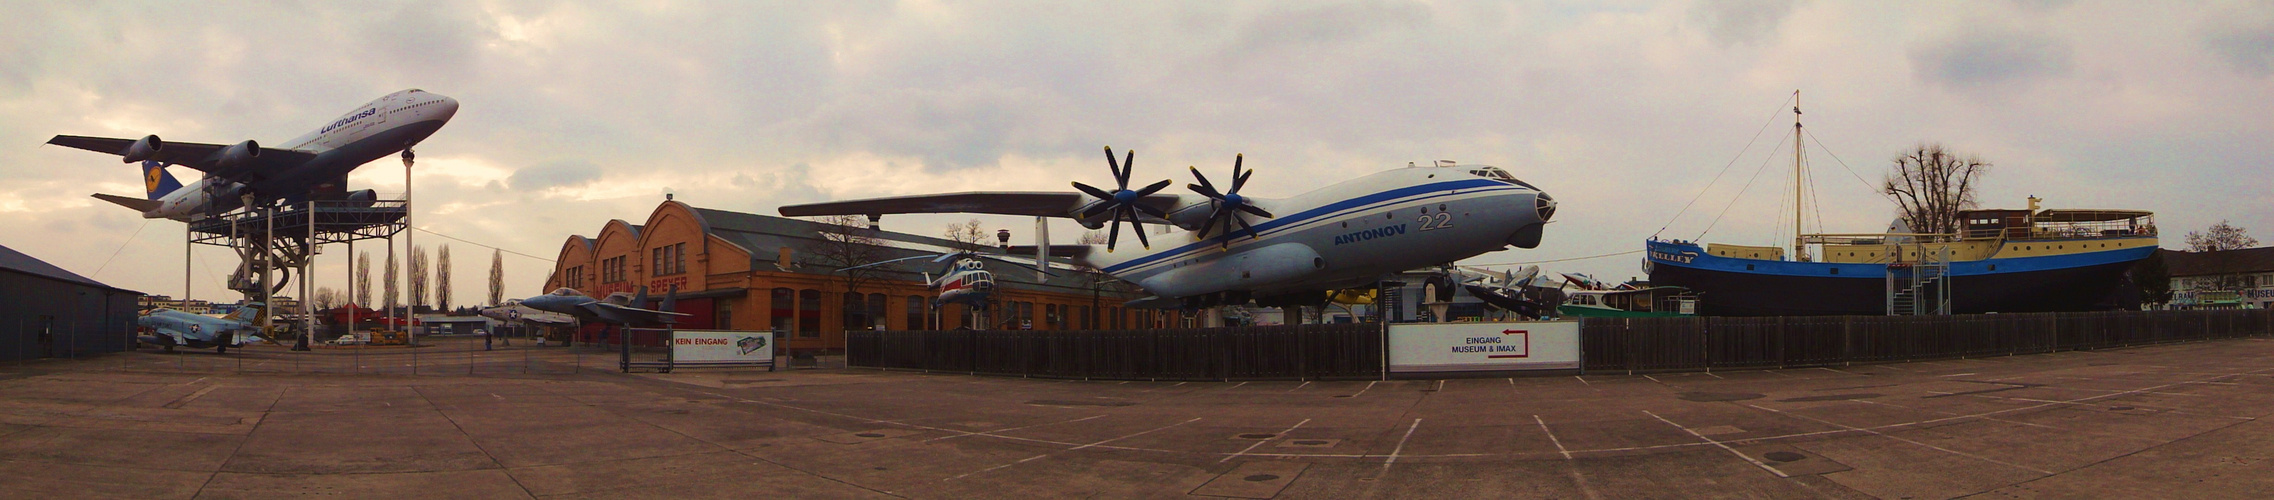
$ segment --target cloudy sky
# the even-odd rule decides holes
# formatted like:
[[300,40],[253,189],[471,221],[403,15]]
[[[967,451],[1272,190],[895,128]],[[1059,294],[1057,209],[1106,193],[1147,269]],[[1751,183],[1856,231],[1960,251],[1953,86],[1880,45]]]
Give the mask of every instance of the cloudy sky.
[[[1138,150],[1137,177],[1188,182],[1185,165],[1223,172],[1236,152],[1258,171],[1247,192],[1274,198],[1375,171],[1443,159],[1500,166],[1555,195],[1563,207],[1542,248],[1489,253],[1468,263],[1538,262],[1635,251],[1650,235],[1769,245],[1789,236],[1789,158],[1765,156],[1788,131],[1790,94],[1802,89],[1815,191],[1808,231],[1863,232],[1884,228],[1894,206],[1871,189],[1898,151],[1929,140],[1994,162],[1981,194],[1986,206],[2017,207],[2034,194],[2051,206],[2154,209],[2171,248],[2185,245],[2180,234],[2227,218],[2274,242],[2274,2],[1810,2],[1747,0],[1686,2],[634,2],[308,2],[300,3],[4,2],[0,19],[0,243],[117,286],[179,296],[183,279],[183,227],[89,198],[88,193],[140,194],[137,172],[110,156],[40,144],[55,134],[137,137],[148,133],[187,142],[285,141],[390,91],[417,87],[462,101],[456,120],[419,147],[418,224],[427,231],[550,259],[568,234],[593,234],[612,217],[640,222],[667,191],[696,206],[770,214],[781,204],[961,190],[1065,190],[1067,181],[1110,182],[1099,146]],[[421,246],[452,245],[458,302],[483,295],[489,249],[420,234]],[[235,257],[201,246],[189,272],[199,298],[217,299]],[[1638,254],[1548,263],[1549,270],[1640,277]],[[550,262],[507,254],[508,296],[537,294]],[[402,192],[400,163],[383,159],[355,172],[354,187]],[[950,217],[887,217],[886,229],[934,235]],[[318,285],[344,286],[344,247],[319,257]],[[987,218],[1026,237],[1032,220]]]

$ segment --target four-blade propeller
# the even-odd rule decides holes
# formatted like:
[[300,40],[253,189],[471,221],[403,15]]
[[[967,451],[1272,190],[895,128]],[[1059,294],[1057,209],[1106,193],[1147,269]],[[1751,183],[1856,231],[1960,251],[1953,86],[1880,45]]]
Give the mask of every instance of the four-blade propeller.
[[[1199,233],[1204,236],[1213,228],[1221,224],[1223,233],[1231,234],[1231,226],[1235,223],[1252,238],[1260,237],[1246,221],[1238,217],[1238,213],[1243,212],[1257,217],[1270,218],[1275,217],[1271,213],[1255,206],[1252,201],[1239,195],[1239,191],[1254,171],[1243,170],[1244,154],[1236,155],[1231,187],[1220,193],[1211,182],[1194,167],[1188,167],[1199,183],[1187,185],[1190,190],[1212,199],[1212,210]],[[1232,237],[1227,237],[1222,242],[1227,249]]]
[[1071,185],[1086,194],[1099,198],[1101,202],[1091,206],[1080,214],[1084,220],[1110,212],[1113,226],[1109,231],[1108,252],[1112,251],[1117,244],[1119,225],[1125,220],[1131,224],[1141,244],[1150,248],[1139,215],[1141,214],[1163,219],[1167,216],[1162,210],[1141,203],[1142,199],[1157,192],[1171,184],[1170,180],[1163,180],[1138,190],[1129,190],[1129,181],[1133,168],[1134,150],[1128,151],[1124,159],[1117,163],[1109,145],[1103,149],[1117,184],[1117,190],[1109,192],[1074,181]]

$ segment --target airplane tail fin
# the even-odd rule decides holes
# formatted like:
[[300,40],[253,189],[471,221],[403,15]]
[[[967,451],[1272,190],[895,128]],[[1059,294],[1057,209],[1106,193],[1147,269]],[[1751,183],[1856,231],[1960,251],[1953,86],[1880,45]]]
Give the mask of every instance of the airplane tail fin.
[[255,301],[256,302],[247,302],[223,317],[225,319],[236,321],[251,322],[255,321],[265,313],[266,307],[264,303]]
[[646,285],[640,285],[637,289],[637,293],[627,305],[631,307],[646,307],[648,295],[648,289]]
[[149,212],[160,207],[162,203],[155,200],[134,198],[126,196],[96,193],[92,197],[141,212]]
[[166,164],[158,161],[144,161],[141,166],[146,185],[147,199],[152,200],[157,200],[183,187],[183,185],[165,169]]
[[[661,304],[660,309],[665,312],[676,312],[676,299],[677,285],[673,284],[669,288],[666,295]],[[677,322],[675,315],[663,315],[660,319],[661,323],[671,324]]]

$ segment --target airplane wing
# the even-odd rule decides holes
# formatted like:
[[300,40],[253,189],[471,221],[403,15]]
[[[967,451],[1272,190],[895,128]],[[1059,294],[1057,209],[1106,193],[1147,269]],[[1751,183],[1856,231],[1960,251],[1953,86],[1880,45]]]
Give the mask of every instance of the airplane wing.
[[[262,176],[305,163],[316,156],[311,152],[261,147],[260,155],[248,164],[224,168],[215,164],[215,153],[230,146],[224,145],[167,141],[161,150],[153,154],[149,160],[187,167],[211,174],[234,179],[242,179],[248,176]],[[123,155],[136,139],[58,135],[48,140],[50,144],[115,155]]]
[[160,207],[161,201],[100,193],[94,193],[92,197],[143,212],[148,212]]
[[[778,211],[784,216],[873,215],[919,213],[968,213],[1060,217],[1073,217],[1080,208],[1094,199],[1080,193],[1056,192],[965,192],[880,198],[783,206]],[[1165,212],[1173,208],[1180,199],[1177,195],[1156,193],[1139,201]],[[1141,221],[1148,223],[1168,223],[1158,218],[1140,215]]]

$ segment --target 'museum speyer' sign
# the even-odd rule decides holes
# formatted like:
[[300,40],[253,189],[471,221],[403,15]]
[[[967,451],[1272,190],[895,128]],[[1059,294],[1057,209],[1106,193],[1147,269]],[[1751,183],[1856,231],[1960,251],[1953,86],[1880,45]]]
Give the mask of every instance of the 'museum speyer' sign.
[[1392,324],[1389,330],[1390,371],[1397,373],[1467,371],[1504,371],[1578,368],[1580,359],[1578,322],[1515,322],[1500,323]]
[[674,330],[672,342],[672,363],[676,365],[726,364],[766,366],[774,362],[774,340],[771,332],[757,331]]

